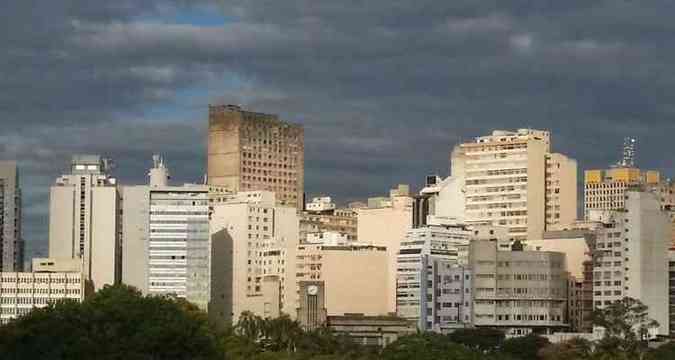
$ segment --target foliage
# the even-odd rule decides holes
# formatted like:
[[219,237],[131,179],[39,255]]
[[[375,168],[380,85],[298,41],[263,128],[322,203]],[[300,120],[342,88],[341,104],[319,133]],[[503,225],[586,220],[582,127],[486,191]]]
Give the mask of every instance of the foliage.
[[559,344],[551,344],[539,351],[539,355],[541,359],[546,360],[586,360],[592,358],[593,350],[593,345],[587,340],[580,338],[575,338]]
[[675,342],[670,342],[652,351],[648,354],[647,359],[652,360],[670,360],[675,359]]
[[512,338],[505,340],[502,346],[501,351],[506,354],[510,355],[519,360],[536,360],[540,359],[539,352],[550,344],[546,338],[533,334],[528,335],[528,336]]
[[152,296],[145,297],[131,287],[120,285],[106,287],[84,302],[61,301],[36,310],[0,328],[0,351],[4,359],[127,359],[131,360],[158,359],[221,359],[222,355],[215,335],[205,315],[194,306],[184,301]]
[[460,329],[448,335],[449,340],[455,343],[463,345],[471,349],[483,352],[492,352],[498,350],[504,341],[505,337],[504,333],[500,330],[488,328],[480,328],[472,329],[466,328],[468,329]]
[[406,360],[410,359],[423,360],[466,360],[481,359],[480,354],[469,349],[462,345],[450,342],[446,336],[431,333],[422,333],[401,338],[387,347],[382,354],[381,358],[385,360]]

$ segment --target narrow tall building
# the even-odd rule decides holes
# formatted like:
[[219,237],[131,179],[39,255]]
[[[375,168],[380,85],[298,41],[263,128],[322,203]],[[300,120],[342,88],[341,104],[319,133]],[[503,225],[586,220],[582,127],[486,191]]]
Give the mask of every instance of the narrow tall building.
[[22,215],[21,190],[19,184],[19,172],[15,161],[0,161],[0,271],[7,272],[18,272],[22,271],[24,261],[23,256],[24,244],[22,236]]
[[548,131],[528,129],[520,129],[516,131],[495,130],[491,135],[478,137],[472,142],[457,145],[451,155],[451,169],[452,177],[461,181],[464,200],[464,218],[467,224],[490,222],[493,226],[508,226],[512,241],[540,237],[548,226],[570,220],[576,219],[577,205],[576,183],[577,171],[576,161],[564,155],[551,152],[551,137]]
[[49,254],[51,258],[61,258],[80,259],[83,264],[84,279],[92,282],[96,291],[107,284],[113,284],[119,281],[121,273],[121,250],[119,242],[118,223],[119,198],[116,179],[110,175],[111,165],[110,160],[97,155],[75,155],[72,159],[69,173],[58,178],[50,190]]
[[212,283],[215,279],[212,275],[213,256],[214,250],[210,241],[209,220],[208,186],[188,184],[181,186],[169,186],[169,173],[162,159],[156,154],[153,167],[149,172],[149,185],[127,186],[121,187],[123,216],[122,226],[124,243],[123,250],[122,282],[137,288],[146,294],[161,295],[174,295],[180,298],[184,298],[206,311],[212,307]]
[[208,181],[210,185],[222,186],[235,193],[242,191],[275,191],[278,204],[302,209],[304,202],[303,198],[304,184],[304,130],[302,126],[280,121],[277,115],[251,112],[234,105],[209,106],[208,161]]

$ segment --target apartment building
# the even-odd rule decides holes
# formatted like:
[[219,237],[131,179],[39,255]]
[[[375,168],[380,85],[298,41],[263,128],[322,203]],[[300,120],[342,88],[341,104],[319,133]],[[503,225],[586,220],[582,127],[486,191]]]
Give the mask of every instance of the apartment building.
[[469,263],[473,276],[472,292],[473,300],[473,325],[477,327],[489,327],[503,329],[508,336],[522,336],[531,333],[547,334],[568,328],[566,321],[568,294],[567,283],[568,279],[565,267],[565,254],[556,252],[530,251],[499,251],[496,242],[480,240],[470,242]]
[[218,275],[226,279],[224,291],[227,295],[224,313],[226,320],[236,323],[242,311],[251,311],[262,316],[274,316],[282,312],[295,317],[297,305],[296,282],[296,256],[299,232],[299,222],[296,207],[278,206],[274,192],[256,191],[254,192],[240,192],[221,202],[213,203],[210,226],[212,239],[224,242],[227,256]]
[[306,210],[300,214],[300,241],[304,242],[310,237],[315,237],[326,232],[339,234],[348,240],[354,242],[358,240],[357,225],[358,218],[355,209],[338,209],[330,197],[320,197],[314,199],[306,205]]
[[[626,297],[638,299],[649,307],[649,316],[654,319],[666,319],[668,315],[668,250],[671,238],[670,229],[671,224],[668,214],[662,208],[657,195],[648,191],[637,191],[627,190],[625,194],[625,210],[595,211],[589,212],[589,220],[601,222],[603,226],[595,230],[596,239],[593,249],[593,299],[595,308],[602,308]],[[661,320],[658,334],[669,335],[669,323]]]
[[121,249],[118,229],[119,196],[116,179],[109,174],[112,169],[112,161],[97,155],[74,155],[72,159],[69,173],[58,178],[50,190],[49,239],[49,257],[54,258],[63,258],[80,259],[83,263],[83,272],[86,280],[92,281],[96,290],[101,289],[104,285],[118,283],[121,277]]
[[508,226],[512,241],[541,237],[547,226],[567,220],[576,218],[576,161],[561,154],[551,153],[551,137],[548,131],[528,129],[520,129],[516,131],[495,130],[491,135],[478,137],[474,141],[457,145],[451,155],[451,175],[460,182],[464,200],[464,218],[468,224],[488,221],[497,226]]
[[396,279],[397,259],[401,242],[405,239],[407,231],[412,228],[412,217],[413,199],[410,195],[409,185],[400,185],[391,190],[388,197],[369,198],[367,207],[357,209],[357,236],[359,243],[367,244],[386,248],[388,260],[387,272],[389,277],[387,281],[388,287],[386,294],[388,298],[388,312],[396,313]]
[[279,205],[292,206],[302,210],[304,203],[304,130],[302,126],[280,121],[277,115],[246,111],[235,105],[209,106],[208,157],[208,184],[222,186],[234,193],[245,191],[271,191],[276,193],[276,198]]
[[23,270],[24,262],[24,242],[22,236],[22,198],[21,193],[19,172],[15,161],[0,161],[0,271],[14,272]]
[[160,295],[172,295],[186,299],[206,311],[210,308],[212,279],[211,269],[212,263],[219,260],[212,258],[212,246],[209,227],[208,187],[204,185],[169,186],[169,173],[161,157],[154,156],[154,166],[149,170],[149,185],[126,186],[121,187],[122,201],[122,228],[124,244],[123,251],[122,282],[137,288],[145,294]]
[[34,309],[46,307],[51,302],[66,299],[83,302],[85,295],[85,278],[82,272],[82,263],[77,259],[33,259],[33,266],[34,272],[0,272],[0,324],[5,324],[13,319],[27,314]]

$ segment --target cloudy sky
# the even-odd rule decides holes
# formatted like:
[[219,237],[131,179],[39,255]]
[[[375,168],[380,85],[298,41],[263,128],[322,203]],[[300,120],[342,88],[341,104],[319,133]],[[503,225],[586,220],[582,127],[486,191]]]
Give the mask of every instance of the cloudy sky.
[[20,160],[25,209],[24,233],[29,254],[46,254],[48,213],[48,186],[66,169],[71,153],[100,153],[116,159],[116,176],[124,183],[143,183],[153,152],[165,154],[177,182],[201,180],[205,169],[205,132],[208,103],[237,103],[258,111],[278,113],[283,118],[306,126],[306,190],[309,194],[328,193],[343,202],[383,193],[398,182],[417,184],[428,173],[448,173],[448,151],[459,141],[499,128],[530,127],[552,129],[554,149],[579,159],[580,168],[603,167],[617,159],[623,136],[632,135],[639,139],[639,165],[675,175],[673,136],[675,132],[675,3],[671,0],[449,0],[343,0],[339,1],[309,0],[135,0],[98,1],[82,0],[8,0],[0,12],[0,158]]

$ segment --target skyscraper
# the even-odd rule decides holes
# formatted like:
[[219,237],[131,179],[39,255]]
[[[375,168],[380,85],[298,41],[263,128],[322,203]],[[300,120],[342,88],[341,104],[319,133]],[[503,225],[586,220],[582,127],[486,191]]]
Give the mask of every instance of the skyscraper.
[[235,105],[209,106],[208,163],[208,181],[210,185],[224,186],[232,192],[249,191],[271,191],[276,193],[277,202],[281,205],[287,205],[302,209],[303,205],[304,173],[304,130],[302,126],[280,121],[277,115],[246,111]]
[[118,219],[119,198],[116,179],[110,176],[112,162],[97,155],[75,155],[72,159],[69,173],[58,178],[50,190],[49,258],[63,258],[80,259],[83,263],[84,280],[92,281],[96,291],[107,284],[113,284],[119,281],[121,273],[121,252],[118,233]]
[[0,267],[0,271],[11,272],[23,271],[23,253],[24,247],[21,224],[22,217],[21,190],[19,184],[19,174],[16,162],[12,161],[0,161]]
[[496,226],[508,226],[513,241],[541,237],[547,226],[576,219],[577,205],[577,166],[576,161],[564,155],[551,152],[551,137],[548,131],[529,129],[519,129],[515,131],[494,130],[491,135],[478,137],[473,141],[457,145],[451,155],[452,176],[461,180],[464,199],[464,219],[468,224],[489,222]]

